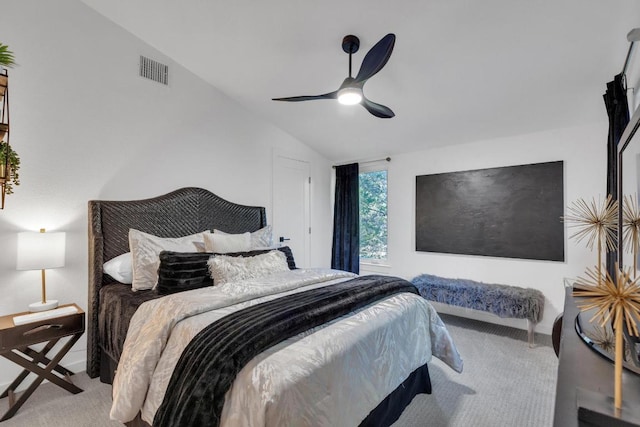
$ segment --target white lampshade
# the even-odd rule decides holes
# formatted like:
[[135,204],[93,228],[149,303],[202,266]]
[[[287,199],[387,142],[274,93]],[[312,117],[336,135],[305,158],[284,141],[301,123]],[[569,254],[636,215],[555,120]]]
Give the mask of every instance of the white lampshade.
[[18,232],[17,249],[17,270],[38,270],[64,267],[65,261],[65,232]]
[[65,263],[65,232],[55,232],[45,233],[45,229],[41,229],[40,232],[24,232],[18,233],[17,246],[17,259],[16,268],[19,270],[41,270],[42,288],[42,300],[29,305],[29,311],[34,312],[49,310],[58,306],[58,300],[48,300],[46,296],[45,271],[47,269],[63,267]]

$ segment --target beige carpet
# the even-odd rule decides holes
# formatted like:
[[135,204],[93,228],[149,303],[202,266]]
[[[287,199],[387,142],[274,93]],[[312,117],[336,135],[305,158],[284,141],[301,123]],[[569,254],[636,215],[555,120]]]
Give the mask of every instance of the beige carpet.
[[[448,326],[465,362],[465,368],[463,374],[458,374],[436,359],[429,365],[434,391],[433,395],[418,395],[393,427],[422,427],[426,426],[475,427],[515,426],[520,427],[543,427],[552,426],[557,366],[557,361],[548,336],[536,334],[537,348],[529,349],[526,342],[526,332],[481,322],[443,315],[443,319]],[[110,386],[100,383],[98,379],[89,379],[84,372],[74,376],[74,382],[85,391],[77,395],[73,395],[51,384],[43,384],[11,420],[0,423],[0,427],[38,427],[43,426],[86,427],[104,427],[122,425],[109,420],[108,414],[111,401]],[[1,399],[0,411],[4,412],[8,405],[7,399]]]
[[[42,384],[20,409],[14,417],[4,422],[0,423],[0,427],[48,427],[53,426],[76,427],[94,427],[123,426],[119,423],[108,419],[111,402],[111,386],[100,383],[99,379],[90,379],[84,371],[72,377],[75,384],[85,391],[74,395],[50,383]],[[7,398],[0,400],[0,411],[5,412],[8,407]]]
[[464,360],[464,371],[459,375],[436,359],[429,365],[433,388],[432,395],[417,395],[393,427],[422,427],[426,426],[471,427],[552,427],[558,362],[552,347],[550,336],[536,334],[536,347],[530,349],[527,344],[527,335],[526,331],[450,316],[442,315]]

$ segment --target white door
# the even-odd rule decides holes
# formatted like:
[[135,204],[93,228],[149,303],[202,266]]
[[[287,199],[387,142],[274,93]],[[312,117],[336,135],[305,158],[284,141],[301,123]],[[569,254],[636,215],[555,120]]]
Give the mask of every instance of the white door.
[[289,158],[279,155],[274,155],[273,190],[273,216],[272,220],[274,243],[291,247],[297,267],[309,267],[310,225],[310,166],[308,162]]

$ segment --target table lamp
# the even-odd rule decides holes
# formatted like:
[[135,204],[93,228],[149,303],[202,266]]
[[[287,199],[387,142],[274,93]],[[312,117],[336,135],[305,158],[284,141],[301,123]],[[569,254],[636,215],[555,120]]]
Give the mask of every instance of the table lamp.
[[65,259],[65,232],[52,232],[46,233],[44,229],[40,229],[40,232],[22,232],[18,233],[17,246],[17,270],[41,270],[42,286],[42,300],[29,305],[29,311],[34,312],[49,310],[58,307],[58,300],[47,300],[46,294],[45,271],[47,269],[63,267]]

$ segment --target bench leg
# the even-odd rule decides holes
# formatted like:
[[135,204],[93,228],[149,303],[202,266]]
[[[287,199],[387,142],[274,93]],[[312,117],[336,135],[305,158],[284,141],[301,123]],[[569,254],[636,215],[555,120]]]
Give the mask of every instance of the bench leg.
[[534,342],[534,338],[536,323],[532,322],[531,320],[527,320],[528,330],[528,343],[530,348],[533,348],[535,344]]

